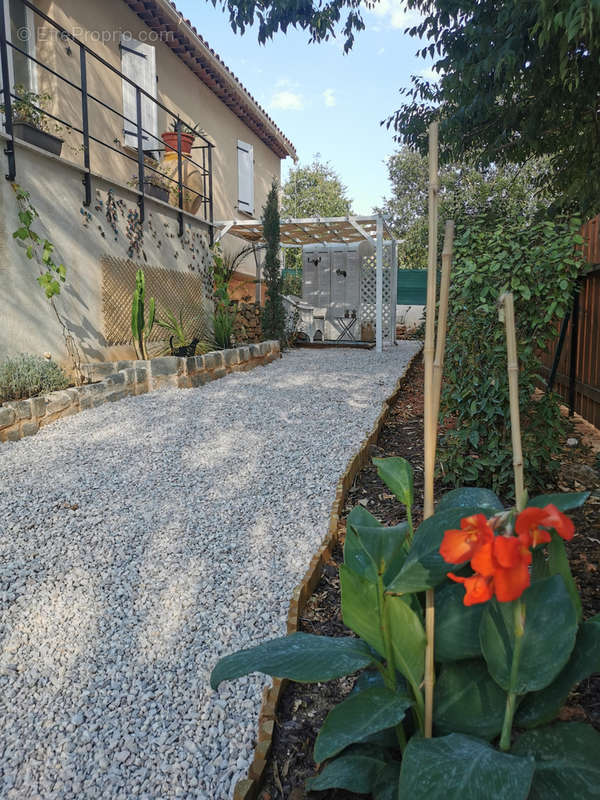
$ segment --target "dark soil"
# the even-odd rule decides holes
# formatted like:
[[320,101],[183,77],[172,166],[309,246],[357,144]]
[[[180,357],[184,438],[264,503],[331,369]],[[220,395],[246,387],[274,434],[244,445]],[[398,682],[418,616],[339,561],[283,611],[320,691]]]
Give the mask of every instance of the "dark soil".
[[[259,800],[301,800],[307,797],[304,787],[305,781],[316,773],[317,767],[312,757],[314,741],[328,712],[349,694],[355,681],[353,676],[322,684],[289,684],[280,701],[273,738],[273,748]],[[568,546],[572,569],[581,595],[585,618],[600,613],[600,475],[597,470],[598,460],[592,451],[580,443],[575,448],[565,448],[558,491],[592,490],[592,495],[584,507],[571,515],[576,525],[576,535]],[[422,520],[423,488],[423,365],[420,359],[414,363],[405,380],[403,389],[372,452],[372,456],[402,456],[412,464],[414,475],[415,498],[413,513],[415,525]],[[342,560],[342,542],[336,548],[301,618],[301,631],[331,636],[346,636],[350,633],[341,620],[338,568]],[[379,478],[371,463],[362,469],[348,494],[345,515],[359,502],[386,525],[396,524],[404,519],[403,508]],[[588,720],[600,731],[600,674],[583,682],[575,689],[561,713],[563,719]],[[364,800],[365,796],[338,790],[310,793],[311,800]],[[443,487],[436,485],[436,497],[441,493]]]

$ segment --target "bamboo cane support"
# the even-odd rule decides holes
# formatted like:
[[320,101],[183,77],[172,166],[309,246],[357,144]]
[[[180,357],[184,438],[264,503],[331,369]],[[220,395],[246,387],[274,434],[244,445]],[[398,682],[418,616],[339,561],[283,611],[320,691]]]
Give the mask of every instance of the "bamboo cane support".
[[[430,517],[434,511],[434,474],[437,427],[434,420],[433,371],[437,282],[437,235],[439,192],[438,157],[438,122],[433,122],[429,128],[429,167],[428,266],[426,321],[424,351],[424,519]],[[429,589],[426,593],[426,611],[425,616],[427,643],[426,647],[424,687],[425,693],[425,736],[431,738],[432,732],[434,674],[434,644],[435,618],[434,591]]]
[[[433,423],[437,431],[445,350],[447,329],[448,304],[451,268],[453,252],[454,228],[454,221],[450,220],[445,223],[444,240],[442,255],[442,270],[438,316],[435,356],[433,364],[433,385],[432,389],[433,399]],[[437,435],[434,441],[434,462],[437,440]]]
[[522,448],[521,442],[518,380],[519,372],[517,350],[513,293],[504,293],[500,299],[504,313],[504,319],[506,334],[507,356],[510,405],[511,430],[516,507],[519,512],[523,509],[525,501]]

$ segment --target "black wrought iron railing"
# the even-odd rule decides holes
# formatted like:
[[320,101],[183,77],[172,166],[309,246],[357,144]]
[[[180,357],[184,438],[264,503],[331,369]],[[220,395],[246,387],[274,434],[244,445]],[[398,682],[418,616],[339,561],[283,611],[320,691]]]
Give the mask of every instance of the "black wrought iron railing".
[[[0,51],[4,128],[7,138],[5,152],[8,164],[7,179],[14,181],[17,174],[14,128],[14,105],[21,99],[11,84],[10,66],[12,54],[17,53],[60,82],[80,94],[81,104],[81,125],[55,115],[38,105],[30,104],[35,113],[52,120],[82,137],[84,206],[91,205],[91,146],[95,145],[109,150],[137,165],[137,190],[140,222],[144,222],[146,192],[144,186],[155,172],[168,185],[172,184],[177,196],[179,234],[183,235],[183,215],[186,193],[202,211],[201,218],[210,224],[210,239],[212,244],[213,228],[212,143],[203,135],[195,132],[195,139],[201,142],[191,147],[199,156],[199,161],[182,152],[182,134],[188,127],[178,114],[167,107],[28,0],[22,0],[24,6],[57,31],[62,42],[79,47],[79,84],[42,61],[12,41],[7,33],[5,10],[6,0],[0,0]],[[88,90],[88,71],[90,62],[100,65],[119,79],[131,85],[135,92],[136,119],[132,119]],[[110,124],[90,127],[90,102],[118,117],[124,125],[129,124],[137,134],[137,147],[134,155],[104,139],[102,133],[110,135]],[[171,119],[177,136],[177,147],[170,146],[154,133],[143,127],[142,103],[153,103]],[[177,153],[177,176],[171,176],[149,164],[146,157],[148,153],[162,153]],[[200,179],[200,185],[191,186],[184,183],[184,165]]]

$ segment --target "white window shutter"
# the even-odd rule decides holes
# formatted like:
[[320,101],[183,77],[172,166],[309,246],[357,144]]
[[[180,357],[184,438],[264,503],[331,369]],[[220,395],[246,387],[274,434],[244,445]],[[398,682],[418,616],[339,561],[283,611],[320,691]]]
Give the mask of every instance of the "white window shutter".
[[[151,45],[126,37],[121,37],[121,72],[150,95],[156,98],[156,71],[155,48]],[[127,119],[123,120],[124,132],[124,145],[137,149],[136,96],[135,87],[127,81],[123,80],[123,114]],[[141,100],[143,149],[150,151],[159,147],[158,134],[158,106],[142,94]]]
[[237,144],[238,164],[238,209],[249,214],[254,214],[254,169],[253,146],[238,140]]

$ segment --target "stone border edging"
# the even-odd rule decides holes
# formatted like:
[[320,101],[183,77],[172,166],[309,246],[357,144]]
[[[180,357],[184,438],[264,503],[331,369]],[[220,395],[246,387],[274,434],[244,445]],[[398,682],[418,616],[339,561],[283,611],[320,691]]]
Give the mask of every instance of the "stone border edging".
[[[369,450],[377,441],[391,409],[404,387],[406,377],[415,360],[422,353],[422,345],[410,359],[402,375],[398,380],[392,394],[384,400],[381,411],[370,434],[364,439],[355,455],[351,459],[337,485],[334,501],[330,512],[328,532],[313,558],[301,582],[293,591],[287,619],[287,634],[298,631],[300,618],[307,602],[319,582],[323,568],[338,540],[340,533],[345,527],[341,519],[348,492],[360,470],[365,466],[369,459]],[[276,713],[280,698],[288,683],[287,679],[274,678],[271,686],[264,687],[261,709],[259,713],[257,742],[253,761],[249,769],[247,778],[242,779],[236,784],[233,800],[257,800],[271,747]]]
[[267,364],[280,357],[280,344],[276,340],[258,343],[187,358],[171,356],[145,360],[91,363],[82,365],[82,371],[87,378],[95,382],[24,400],[10,401],[0,404],[0,442],[16,441],[24,437],[36,434],[40,428],[56,420],[105,403],[166,388],[186,388],[197,387],[235,371],[247,371],[257,366]]

